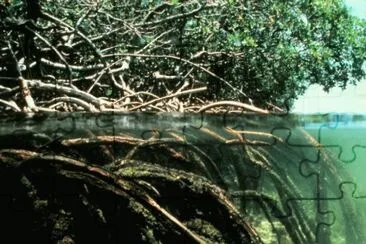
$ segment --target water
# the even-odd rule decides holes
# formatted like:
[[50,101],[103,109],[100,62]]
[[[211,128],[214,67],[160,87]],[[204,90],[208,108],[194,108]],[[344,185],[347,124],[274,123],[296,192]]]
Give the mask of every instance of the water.
[[[276,225],[282,225],[284,219],[292,215],[298,218],[305,216],[316,225],[309,224],[312,238],[319,240],[330,233],[332,243],[343,243],[347,240],[366,241],[366,233],[356,238],[354,232],[366,224],[357,222],[362,215],[366,216],[366,115],[341,114],[316,115],[312,116],[294,115],[284,117],[248,114],[244,115],[215,115],[164,113],[99,114],[99,115],[76,113],[71,114],[58,113],[54,114],[41,114],[25,117],[21,114],[0,118],[0,137],[10,135],[14,138],[22,138],[23,133],[43,133],[56,140],[90,136],[90,132],[95,136],[103,135],[128,136],[145,140],[160,140],[169,139],[181,142],[170,146],[183,153],[188,144],[198,147],[205,154],[194,154],[207,156],[216,166],[225,179],[214,183],[223,184],[233,196],[246,191],[252,191],[269,196],[278,201],[279,209],[283,213],[270,213]],[[244,215],[248,217],[263,235],[269,231],[267,227],[269,222],[263,221],[268,217],[254,200],[234,198],[234,202]],[[306,131],[323,146],[317,147],[301,130]],[[317,157],[320,149],[330,152],[329,159]],[[0,141],[0,149],[10,143],[9,141]],[[319,229],[315,223],[328,223]],[[285,232],[290,230],[283,227],[277,229]],[[279,240],[273,239],[268,243],[277,243]],[[267,235],[271,238],[277,238],[276,235]],[[201,175],[208,177],[211,173]],[[329,214],[322,214],[327,210]],[[288,192],[284,191],[287,186]],[[297,209],[299,214],[295,215]]]
[[366,197],[366,122],[353,122],[346,124],[340,123],[338,126],[328,127],[321,124],[313,124],[308,127],[306,125],[305,129],[324,146],[330,151],[336,155],[350,174],[355,178],[355,183],[360,186],[361,194]]

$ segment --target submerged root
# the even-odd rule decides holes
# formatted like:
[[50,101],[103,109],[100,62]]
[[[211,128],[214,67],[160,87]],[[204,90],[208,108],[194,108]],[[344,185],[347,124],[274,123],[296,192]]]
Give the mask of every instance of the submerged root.
[[[1,220],[5,227],[4,233],[12,233],[12,228],[23,235],[12,237],[15,242],[25,239],[38,242],[59,241],[66,239],[81,243],[88,242],[101,242],[105,243],[128,242],[168,243],[172,240],[184,243],[249,243],[261,242],[253,228],[241,218],[240,214],[225,196],[223,191],[208,181],[196,175],[176,170],[168,170],[158,166],[135,161],[124,165],[116,171],[112,172],[91,164],[63,156],[47,155],[25,150],[0,150],[1,189],[3,199],[1,209],[3,218]],[[157,194],[151,194],[152,187]],[[20,210],[24,211],[22,215],[18,215]]]
[[[266,242],[272,243],[286,241],[297,243],[315,243],[317,239],[318,223],[316,217],[319,212],[313,201],[308,207],[297,201],[315,193],[312,186],[298,184],[299,169],[307,151],[291,146],[286,140],[265,132],[248,130],[214,129],[192,127],[182,132],[171,130],[163,137],[153,135],[149,138],[123,133],[113,135],[103,134],[96,135],[89,131],[82,131],[76,136],[53,138],[45,134],[21,130],[9,135],[0,136],[0,212],[5,239],[14,229],[23,234],[9,237],[16,243],[24,239],[42,243],[47,242],[89,242],[114,243],[118,242],[139,243],[170,243],[174,240],[189,243],[261,243],[262,236],[270,236]],[[310,171],[315,172],[321,168],[326,187],[339,192],[338,186],[348,178],[347,174],[340,169],[333,158],[314,144],[313,150],[318,151],[318,164],[307,164]],[[344,215],[344,219],[354,222],[344,227],[337,227],[338,234],[344,231],[345,240],[362,241],[361,233],[363,228],[362,221],[355,211],[352,200],[345,198],[338,207]],[[305,135],[301,140],[311,146],[314,142]],[[333,239],[327,237],[322,239],[329,243]]]

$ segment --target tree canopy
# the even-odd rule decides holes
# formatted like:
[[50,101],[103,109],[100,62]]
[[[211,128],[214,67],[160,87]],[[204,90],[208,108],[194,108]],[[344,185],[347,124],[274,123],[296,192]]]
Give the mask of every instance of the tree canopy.
[[[312,84],[320,84],[327,90],[335,86],[345,87],[365,77],[365,71],[362,67],[366,54],[366,22],[351,15],[342,0],[314,0],[268,1],[230,0],[200,1],[161,0],[123,1],[106,0],[102,1],[47,1],[15,0],[10,3],[1,5],[0,42],[0,98],[6,106],[21,107],[21,96],[17,95],[25,87],[31,91],[36,106],[62,110],[57,104],[68,103],[77,108],[92,110],[114,109],[123,110],[158,109],[156,105],[161,104],[170,110],[187,111],[199,104],[222,100],[233,100],[258,106],[263,108],[290,107],[294,99]],[[13,79],[24,78],[19,86]]]

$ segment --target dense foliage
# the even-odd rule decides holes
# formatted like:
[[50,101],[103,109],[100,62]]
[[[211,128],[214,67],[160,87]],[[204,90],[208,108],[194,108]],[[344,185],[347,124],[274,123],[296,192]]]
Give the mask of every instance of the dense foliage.
[[156,98],[177,94],[188,89],[186,96],[165,99],[171,110],[183,110],[194,104],[220,100],[234,100],[253,104],[270,109],[272,103],[281,107],[288,105],[311,84],[322,84],[326,90],[335,86],[345,87],[350,83],[355,83],[365,75],[362,65],[366,55],[366,26],[364,21],[351,16],[342,0],[293,0],[275,1],[225,0],[203,1],[194,0],[182,1],[177,0],[163,1],[159,0],[125,1],[106,0],[102,1],[41,1],[39,6],[37,1],[25,0],[15,0],[7,5],[3,3],[1,11],[0,39],[0,70],[1,84],[0,99],[21,106],[14,89],[18,85],[11,78],[23,77],[27,80],[37,107],[60,108],[57,104],[68,102],[92,111],[105,108],[125,110],[138,110],[144,102],[156,99],[149,107],[162,101]]

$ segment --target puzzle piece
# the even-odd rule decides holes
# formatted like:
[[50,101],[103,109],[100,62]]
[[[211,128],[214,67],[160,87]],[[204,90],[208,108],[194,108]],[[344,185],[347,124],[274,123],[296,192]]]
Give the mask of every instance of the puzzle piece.
[[[357,187],[357,183],[345,181],[339,185],[339,192],[336,196],[324,198],[320,199],[319,203],[323,204],[327,204],[328,209],[331,209],[333,213],[336,213],[337,219],[333,225],[328,225],[329,231],[334,233],[338,233],[337,240],[344,243],[364,243],[366,240],[366,234],[364,230],[361,226],[365,224],[366,208],[365,210],[366,202],[366,194],[359,193]],[[340,211],[340,206],[349,209],[349,211]],[[352,222],[354,224],[344,224]]]
[[[319,112],[314,124],[314,117],[306,116],[299,117],[288,114],[290,108],[281,114],[272,115],[248,114],[231,114],[228,110],[222,114],[138,113],[46,113],[35,114],[31,119],[21,116],[9,121],[3,114],[0,123],[0,155],[6,157],[8,152],[1,152],[10,148],[29,150],[37,155],[48,154],[55,159],[62,154],[72,158],[80,165],[87,161],[95,172],[102,172],[104,179],[114,169],[129,163],[161,165],[166,169],[163,174],[170,174],[169,170],[182,170],[202,176],[225,190],[225,194],[218,191],[221,203],[229,202],[221,195],[227,194],[244,217],[267,243],[366,243],[365,221],[366,217],[366,182],[365,178],[366,140],[366,117],[360,117],[360,128],[356,127],[353,121],[355,116],[350,114],[329,114],[329,112],[349,112],[349,104],[362,109],[366,107],[366,88],[364,80],[357,88],[344,91],[335,87],[328,95],[318,86],[311,86],[300,102],[296,112]],[[202,78],[194,69],[203,70],[208,74],[217,72],[208,66],[194,63],[198,55],[208,54],[209,50],[192,54],[192,59],[185,60],[186,47],[182,43],[183,38],[178,37],[169,30],[156,38],[143,31],[133,28],[133,33],[137,34],[139,51],[122,61],[111,51],[117,45],[99,47],[91,45],[98,57],[112,55],[114,60],[103,64],[103,70],[95,74],[99,77],[83,96],[92,96],[91,90],[101,89],[98,93],[109,97],[124,81],[124,77],[132,80],[134,75],[129,71],[140,67],[132,62],[143,64],[150,62],[159,69],[158,56],[153,57],[155,52],[139,53],[152,45],[168,45],[176,42],[179,49],[175,54],[176,67],[170,67],[170,75],[162,75],[159,71],[141,76],[148,79],[164,76],[176,83],[176,87],[185,87],[185,80],[192,76],[192,84]],[[153,209],[159,210],[159,205],[152,201],[159,198],[160,192],[151,184],[139,179],[134,179],[118,194],[123,195],[128,191],[130,208],[135,208],[147,215],[139,204],[147,199]],[[165,16],[165,10],[183,7],[179,4],[164,2],[153,11],[149,11],[139,27],[152,25],[156,16]],[[9,205],[11,210],[21,215],[31,210],[23,208],[21,200],[11,206],[11,191],[0,193],[0,210]],[[65,38],[70,37],[68,43],[75,37],[90,42],[89,37],[76,28],[94,14],[88,14],[95,9],[89,8],[79,19],[74,31],[67,31]],[[68,185],[64,188],[55,179],[51,179],[49,188],[60,188],[58,192],[73,197],[70,192],[80,195],[81,190]],[[175,200],[189,209],[191,203],[174,192],[163,200]],[[131,205],[131,197],[147,189],[151,198],[140,198],[138,204]],[[182,31],[189,16],[182,12],[161,20],[172,21],[183,16]],[[57,55],[67,57],[69,45],[52,45],[38,38],[49,46],[64,49]],[[118,212],[117,203],[105,201],[112,216]],[[80,75],[72,77],[80,65],[67,65],[70,73],[70,81]],[[112,91],[102,83],[105,74],[113,81]],[[172,173],[172,177],[187,189],[188,182],[179,180],[180,176]],[[190,217],[197,218],[203,215],[198,209],[192,216],[182,216],[182,221]],[[118,70],[114,66],[123,61],[122,73],[117,80]],[[105,219],[98,209],[92,209],[102,223]],[[191,65],[193,69],[185,75],[181,67]],[[208,235],[215,235],[213,228],[205,226]],[[87,200],[83,197],[81,206],[91,208]],[[114,185],[124,178],[108,178]],[[168,214],[180,212],[173,207],[167,208]],[[129,192],[134,183],[140,184],[138,190]],[[7,183],[4,179],[8,175],[0,173],[0,183]],[[153,239],[154,235],[149,228],[146,240]],[[210,195],[202,205],[212,205]],[[91,110],[99,105],[99,101],[92,106],[82,105]],[[221,209],[213,209],[208,216],[221,212]],[[94,189],[90,190],[84,185],[86,194],[91,194]],[[178,223],[175,219],[170,218],[170,225]],[[212,52],[211,58],[219,57],[217,52]],[[118,219],[135,220],[122,215]],[[107,36],[113,37],[115,33],[108,30]],[[55,95],[60,84],[55,82]],[[59,72],[55,72],[52,76],[45,74],[48,80]],[[219,219],[220,225],[225,226],[224,219]],[[184,234],[196,234],[184,229]],[[235,211],[231,211],[230,218],[235,217]],[[19,158],[24,157],[25,152],[20,152]],[[306,132],[315,137],[308,139]],[[19,46],[17,41],[9,44]],[[173,87],[168,83],[167,91]],[[57,63],[51,66],[65,66]],[[159,212],[161,218],[166,212]],[[178,74],[184,78],[174,78]],[[86,81],[84,86],[88,86],[88,77]],[[36,195],[35,191],[30,191],[32,195]],[[23,54],[17,51],[16,56]],[[70,91],[65,85],[64,90]],[[220,78],[218,82],[226,81]]]
[[344,121],[340,121],[336,127],[326,127],[322,126],[319,130],[319,142],[330,150],[337,154],[339,159],[345,163],[351,163],[355,161],[357,156],[361,154],[365,154],[364,149],[366,149],[366,131],[361,127],[356,124],[352,124],[348,125],[349,122]]
[[[80,138],[88,138],[92,141],[104,140],[105,146],[96,143],[84,152],[75,144],[67,153],[76,157],[87,157],[94,163],[110,165],[121,157],[129,157],[135,160],[160,160],[162,165],[168,169],[176,168],[188,170],[204,176],[218,184],[231,195],[236,206],[251,219],[255,228],[259,228],[259,233],[264,235],[264,219],[270,219],[275,239],[281,243],[287,241],[279,233],[286,233],[294,240],[302,242],[332,243],[336,240],[365,240],[362,233],[354,239],[350,235],[366,224],[357,222],[352,230],[343,223],[351,221],[354,215],[348,213],[347,206],[352,206],[360,215],[365,214],[364,209],[366,196],[365,183],[361,169],[363,160],[357,157],[364,157],[362,143],[364,128],[360,127],[360,132],[352,135],[346,131],[340,134],[334,133],[341,128],[355,130],[346,126],[346,117],[325,115],[320,117],[320,124],[310,124],[307,117],[295,116],[288,114],[280,116],[247,115],[169,114],[138,113],[126,114],[109,113],[96,115],[75,113],[41,115],[35,119],[22,118],[0,122],[2,126],[15,125],[11,134],[13,138],[35,139],[24,135],[47,134],[52,141],[36,144],[36,148],[58,147],[63,150],[64,143],[70,139],[69,143],[73,143]],[[356,139],[361,141],[351,147],[342,145],[347,140]],[[306,131],[310,131],[315,137],[306,139]],[[193,165],[188,162],[198,160],[202,165]],[[330,158],[324,150],[336,153]],[[300,225],[301,230],[293,231],[295,225]],[[300,231],[307,234],[302,237]],[[133,143],[127,149],[128,143]],[[1,131],[2,136],[7,133]]]
[[[347,145],[347,143],[353,142],[351,138],[347,140],[348,135],[353,134],[354,140],[356,134],[354,130],[358,130],[358,135],[365,131],[365,127],[352,127],[352,125],[348,128],[342,125],[347,123],[348,121],[344,119],[343,115],[337,115],[337,120],[334,126],[329,126],[329,124],[319,126],[319,128],[317,136],[321,146],[318,151],[317,159],[305,159],[301,162],[300,169],[300,174],[307,178],[311,178],[315,179],[315,185],[317,189],[317,193],[313,200],[318,202],[319,205],[327,205],[329,199],[339,199],[344,197],[339,197],[333,186],[337,185],[341,186],[346,182],[356,185],[357,184],[364,186],[366,182],[360,178],[357,179],[354,169],[362,169],[364,161],[364,157],[361,152],[356,155],[360,156],[358,163],[351,163],[357,160],[356,159],[355,148],[365,148],[361,145],[352,145],[352,152],[354,153],[351,160],[342,160],[348,164],[346,165],[339,164],[337,165],[320,163],[320,159],[323,155],[321,150],[334,151],[336,152],[334,156],[336,158],[341,158],[342,152]],[[328,182],[330,178],[325,173],[323,169],[327,167],[349,172],[353,177],[339,179],[332,183]],[[322,220],[318,222],[317,229],[317,237],[320,243],[324,242],[322,239],[330,230],[328,229],[336,223],[339,227],[345,222],[340,223],[336,221],[330,222],[325,222]],[[333,211],[327,211],[333,213],[336,217],[340,214]],[[335,133],[335,131],[342,129],[341,133]],[[327,135],[323,132],[332,132]],[[325,209],[330,209],[328,205]],[[358,223],[356,227],[360,226],[360,223]],[[364,241],[364,237],[360,237],[360,238]],[[361,136],[360,140],[365,139]],[[319,212],[328,212],[323,210]],[[346,242],[350,244],[355,242]],[[354,166],[352,171],[351,165]],[[334,160],[330,162],[337,162]]]

